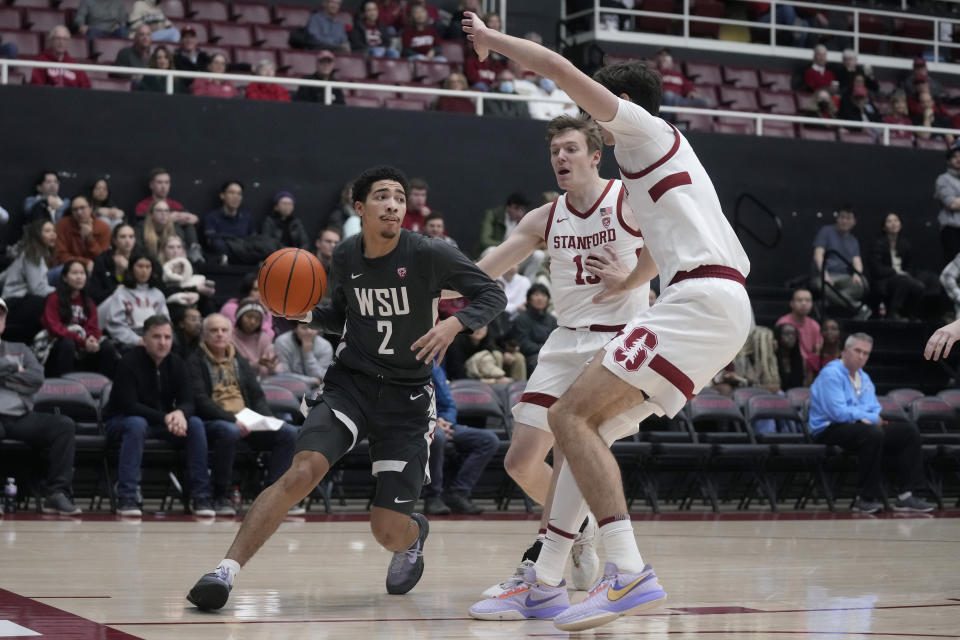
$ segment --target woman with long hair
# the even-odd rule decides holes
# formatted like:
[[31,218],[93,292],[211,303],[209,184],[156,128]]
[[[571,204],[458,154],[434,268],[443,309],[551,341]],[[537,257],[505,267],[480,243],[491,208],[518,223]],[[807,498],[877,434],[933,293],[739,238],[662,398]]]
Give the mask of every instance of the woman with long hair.
[[98,305],[113,293],[122,281],[129,264],[129,259],[135,247],[136,241],[134,228],[126,222],[115,227],[111,234],[111,248],[101,253],[94,262],[94,266],[88,285],[88,292]]
[[19,254],[4,274],[3,293],[8,310],[7,325],[3,338],[12,342],[30,342],[41,327],[40,319],[46,302],[46,297],[55,290],[48,282],[48,271],[55,265],[56,231],[52,222],[45,218],[34,218],[28,226],[19,244]]
[[885,216],[882,228],[869,256],[869,269],[875,285],[888,309],[887,318],[891,320],[913,320],[917,318],[925,287],[923,282],[910,273],[912,265],[910,243],[902,234],[902,223],[898,213],[890,212]]
[[843,347],[843,339],[839,324],[835,319],[825,318],[821,324],[821,333],[822,339],[820,349],[818,353],[808,355],[805,361],[812,382],[827,363],[840,358]]
[[808,385],[811,381],[807,373],[804,361],[799,346],[799,335],[797,329],[793,325],[785,323],[776,326],[773,330],[776,347],[776,356],[781,392],[789,389]]
[[117,207],[111,202],[109,185],[106,178],[100,177],[95,180],[90,190],[89,197],[90,204],[93,209],[93,214],[106,223],[113,229],[118,225],[122,223],[125,217],[124,211]]
[[162,248],[160,255],[162,271],[162,289],[166,296],[168,305],[192,306],[199,304],[202,312],[211,313],[215,310],[210,299],[215,293],[215,283],[211,280],[206,279],[203,275],[194,273],[194,268],[187,257],[183,242],[179,236],[173,235],[168,238]]
[[[174,56],[165,45],[158,45],[149,58],[148,67],[152,69],[176,70]],[[167,80],[166,76],[152,75],[145,75],[135,86],[136,91],[160,93],[166,93]],[[173,85],[174,93],[185,93],[189,90],[184,84],[184,78],[174,78]]]
[[145,217],[138,226],[136,232],[137,246],[153,260],[159,262],[161,250],[167,239],[174,235],[179,235],[180,231],[173,221],[171,206],[164,200],[157,200],[152,202]]
[[98,312],[96,306],[86,290],[87,273],[83,263],[78,260],[71,260],[64,265],[55,291],[47,297],[42,322],[51,339],[52,345],[46,364],[46,377],[58,377],[75,370],[98,371],[108,377],[112,377],[119,358],[111,342],[105,338],[98,324]]
[[129,261],[129,267],[124,275],[122,285],[100,305],[99,310],[107,334],[116,341],[121,351],[132,349],[140,343],[145,319],[158,314],[170,317],[163,293],[160,289],[160,269],[156,262],[145,254],[134,254]]

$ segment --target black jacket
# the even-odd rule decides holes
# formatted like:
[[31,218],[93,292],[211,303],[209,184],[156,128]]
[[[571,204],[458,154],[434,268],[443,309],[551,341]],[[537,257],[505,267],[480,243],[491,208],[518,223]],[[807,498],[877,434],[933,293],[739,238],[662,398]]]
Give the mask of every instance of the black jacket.
[[301,220],[294,215],[283,219],[273,211],[263,220],[261,234],[275,238],[283,247],[292,247],[310,250],[310,239]]
[[[294,101],[303,101],[323,103],[325,100],[325,90],[323,87],[299,86],[294,96]],[[332,91],[332,104],[337,105],[345,105],[345,100],[344,95],[342,90],[335,87]],[[319,80],[335,80],[332,73],[330,77],[323,77],[315,73],[304,77],[304,79]]]
[[[236,415],[218,406],[212,398],[213,386],[209,368],[204,360],[206,356],[203,350],[198,348],[190,357],[188,362],[190,375],[193,385],[197,416],[204,420],[224,420],[235,423]],[[234,361],[236,365],[237,375],[245,406],[250,409],[264,416],[273,416],[255,372],[246,359],[239,355],[235,355]]]
[[[872,278],[879,281],[897,275],[893,268],[888,239],[884,234],[876,240],[872,246],[868,258],[868,272]],[[901,259],[901,269],[908,273],[912,265],[911,246],[908,240],[901,234],[897,238],[896,249]]]
[[99,255],[94,261],[94,265],[87,284],[87,291],[96,304],[100,304],[116,290],[119,284],[117,277],[116,266],[113,257],[114,251],[112,247]]
[[145,418],[150,425],[163,426],[165,415],[179,408],[187,419],[194,414],[194,403],[193,392],[186,364],[178,355],[171,353],[157,366],[143,346],[137,346],[122,357],[117,367],[113,386],[105,412],[105,418],[120,416],[139,416]]
[[539,351],[551,333],[558,325],[556,317],[549,313],[539,313],[529,307],[524,311],[518,314],[514,320],[512,336],[519,344],[520,350],[527,359],[528,373],[532,371],[536,364]]

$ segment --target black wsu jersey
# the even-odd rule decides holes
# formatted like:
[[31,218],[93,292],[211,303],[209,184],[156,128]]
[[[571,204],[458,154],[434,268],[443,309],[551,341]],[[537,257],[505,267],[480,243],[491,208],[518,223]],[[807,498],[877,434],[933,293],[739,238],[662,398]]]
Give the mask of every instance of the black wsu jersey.
[[402,229],[398,244],[390,254],[372,259],[364,258],[361,234],[356,234],[339,244],[333,254],[331,302],[314,308],[310,323],[312,327],[333,333],[342,333],[343,339],[336,351],[336,359],[347,367],[399,383],[424,384],[431,379],[432,362],[418,362],[410,346],[433,327],[437,318],[437,303],[443,289],[457,290],[470,300],[470,304],[455,315],[470,331],[485,326],[505,308],[506,298],[500,288],[472,262],[448,243]]

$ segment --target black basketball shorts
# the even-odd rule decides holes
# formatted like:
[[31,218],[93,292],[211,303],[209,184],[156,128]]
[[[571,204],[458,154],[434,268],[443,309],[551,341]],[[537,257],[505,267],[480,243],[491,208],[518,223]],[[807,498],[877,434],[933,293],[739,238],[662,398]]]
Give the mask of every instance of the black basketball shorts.
[[412,513],[424,484],[429,484],[429,448],[437,421],[433,384],[415,386],[390,383],[334,362],[327,371],[319,401],[310,411],[300,431],[297,442],[297,451],[316,451],[322,453],[332,466],[363,439],[368,439],[372,473],[378,479],[373,505],[407,514]]

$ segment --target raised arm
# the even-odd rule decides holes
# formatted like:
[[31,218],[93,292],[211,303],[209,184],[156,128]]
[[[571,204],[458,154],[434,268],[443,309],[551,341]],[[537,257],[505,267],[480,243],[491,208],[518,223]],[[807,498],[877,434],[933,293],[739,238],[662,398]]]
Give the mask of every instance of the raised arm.
[[577,105],[589,113],[597,120],[610,121],[616,116],[619,105],[618,98],[604,87],[583,73],[561,55],[533,42],[517,38],[486,27],[482,20],[474,12],[466,12],[462,23],[463,29],[482,62],[491,49],[513,60],[521,66],[553,81],[574,100]]

